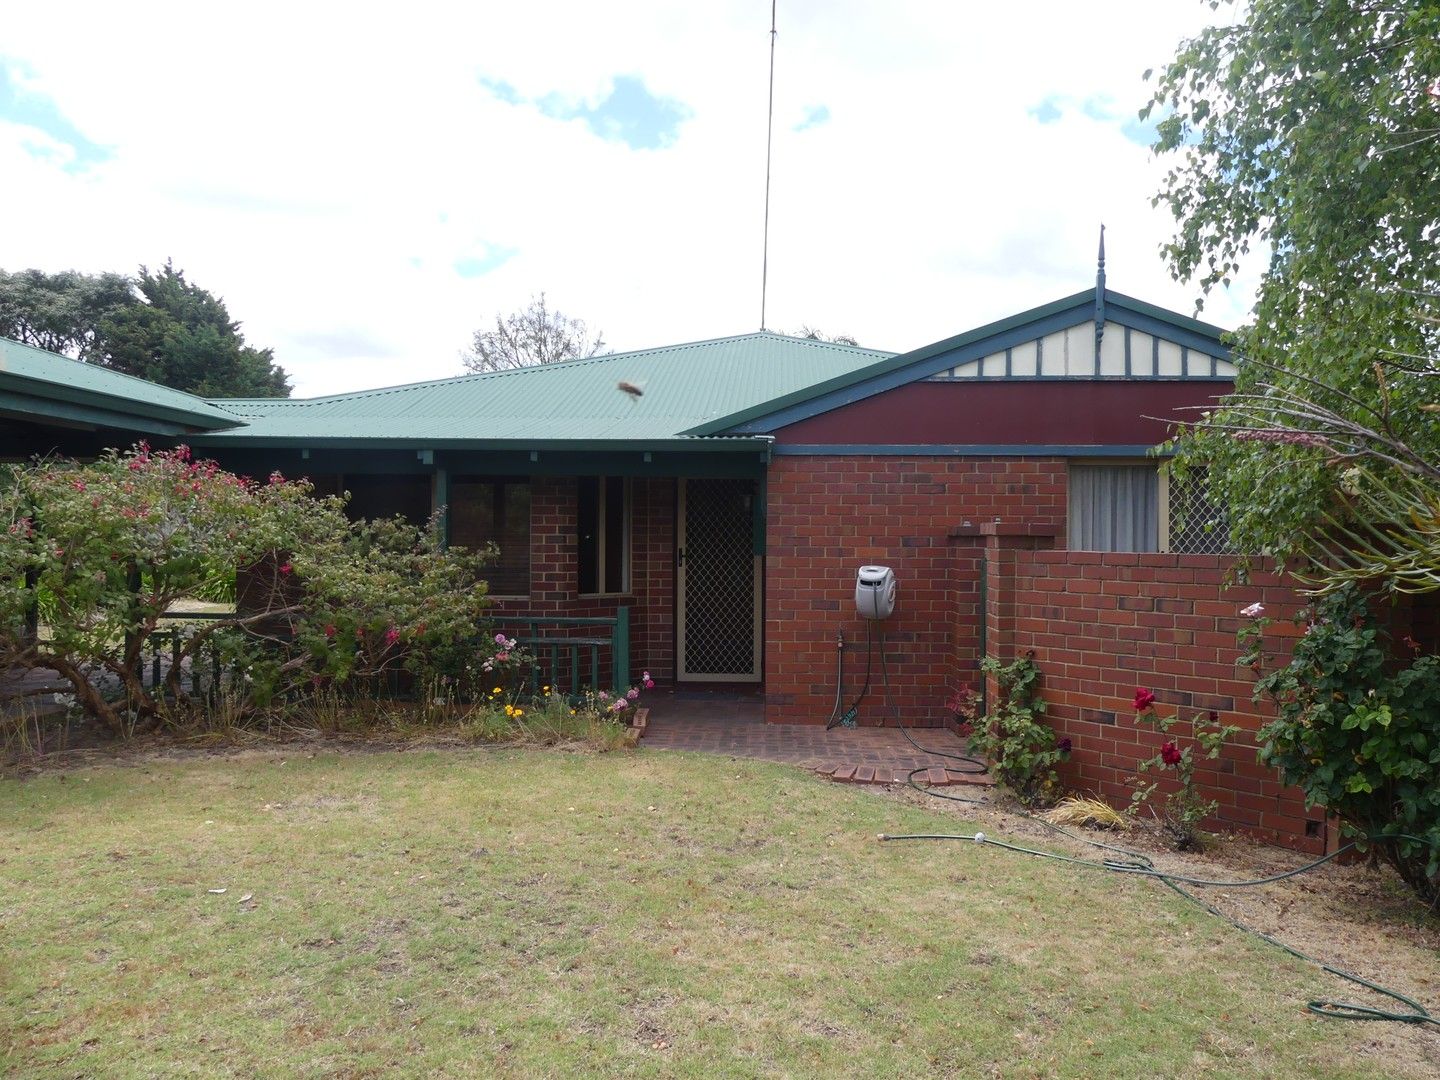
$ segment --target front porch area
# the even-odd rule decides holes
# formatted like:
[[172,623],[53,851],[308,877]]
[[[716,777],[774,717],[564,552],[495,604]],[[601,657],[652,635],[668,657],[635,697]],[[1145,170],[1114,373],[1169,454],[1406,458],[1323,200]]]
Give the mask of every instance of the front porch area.
[[819,724],[766,724],[761,694],[712,693],[679,689],[646,694],[649,714],[640,745],[651,750],[680,750],[790,764],[845,782],[873,784],[904,784],[915,769],[926,770],[915,775],[916,781],[929,786],[968,785],[989,786],[994,780],[987,774],[967,772],[972,766],[940,754],[965,754],[965,741],[948,729],[930,728],[912,732],[913,745],[899,727],[826,728]]

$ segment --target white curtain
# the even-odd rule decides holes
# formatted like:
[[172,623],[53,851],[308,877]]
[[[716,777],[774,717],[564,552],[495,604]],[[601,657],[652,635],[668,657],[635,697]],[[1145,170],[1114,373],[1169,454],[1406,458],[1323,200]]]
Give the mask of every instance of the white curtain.
[[1100,463],[1070,461],[1069,469],[1068,547],[1073,550],[1121,552],[1156,552],[1159,545],[1159,487],[1157,466],[1154,462]]

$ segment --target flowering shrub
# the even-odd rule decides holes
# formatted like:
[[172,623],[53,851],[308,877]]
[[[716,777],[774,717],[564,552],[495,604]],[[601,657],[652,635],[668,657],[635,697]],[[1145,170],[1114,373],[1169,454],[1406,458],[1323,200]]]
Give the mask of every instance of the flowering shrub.
[[[1416,893],[1432,903],[1440,897],[1440,664],[1440,656],[1417,656],[1419,645],[1407,640],[1405,659],[1393,656],[1386,633],[1371,620],[1365,599],[1353,584],[1346,584],[1318,600],[1312,610],[1300,613],[1305,632],[1295,643],[1289,664],[1263,675],[1257,683],[1256,699],[1269,698],[1279,715],[1260,731],[1260,760],[1280,768],[1285,781],[1303,789],[1308,806],[1321,806],[1340,817],[1342,830],[1366,843],[1392,833],[1411,837],[1376,843],[1376,851]],[[1259,672],[1264,670],[1263,621],[1242,628],[1243,661]]]
[[[195,461],[185,447],[155,452],[142,444],[126,453],[112,452],[89,465],[53,460],[8,471],[0,508],[0,664],[55,670],[72,688],[79,706],[115,733],[152,728],[189,701],[181,675],[203,653],[217,653],[231,674],[226,690],[244,712],[300,690],[343,685],[370,686],[393,671],[438,672],[460,678],[481,661],[472,642],[487,603],[481,569],[488,552],[443,551],[437,532],[394,521],[350,523],[338,498],[315,498],[309,484],[273,474],[265,484],[236,476],[207,461]],[[163,685],[145,686],[140,668],[141,648],[173,606],[213,579],[217,568],[248,568],[245,604],[236,614],[185,629]],[[30,627],[39,595],[47,598],[48,635],[34,635]]]
[[611,749],[625,744],[631,717],[641,697],[642,689],[653,689],[654,683],[646,671],[640,685],[616,692],[586,690],[574,698],[543,684],[535,693],[508,700],[505,689],[494,686],[487,699],[467,717],[466,728],[473,737],[489,742],[522,742],[546,745],[582,742],[599,749]]
[[[1139,773],[1157,770],[1164,774],[1171,770],[1178,787],[1166,796],[1158,817],[1162,830],[1180,850],[1198,849],[1203,844],[1200,822],[1215,813],[1219,803],[1201,796],[1194,775],[1198,752],[1206,761],[1218,758],[1224,742],[1234,737],[1241,730],[1238,726],[1221,724],[1217,711],[1197,713],[1192,725],[1193,740],[1182,747],[1173,736],[1165,738],[1155,755],[1137,765]],[[1147,689],[1137,688],[1132,702],[1137,720],[1151,723],[1167,737],[1180,719],[1178,714],[1167,717],[1159,715],[1155,708],[1156,696]],[[1145,784],[1139,776],[1133,778],[1132,812],[1149,803],[1159,787],[1158,780]]]
[[1001,696],[989,714],[975,721],[969,740],[970,748],[988,760],[992,771],[1021,801],[1032,806],[1049,805],[1059,796],[1060,786],[1055,767],[1069,755],[1069,739],[1057,742],[1054,730],[1037,719],[1045,712],[1045,704],[1039,700],[1037,685],[1039,671],[1031,652],[1003,666],[997,658],[986,658],[981,665],[983,673],[996,676]]

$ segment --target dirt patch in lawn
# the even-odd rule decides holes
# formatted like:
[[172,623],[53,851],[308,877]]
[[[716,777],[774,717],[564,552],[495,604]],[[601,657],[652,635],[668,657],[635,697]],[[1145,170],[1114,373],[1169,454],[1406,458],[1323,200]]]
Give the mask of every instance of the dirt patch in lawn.
[[[1363,860],[1350,862],[1332,861],[1312,872],[1261,886],[1187,887],[1236,923],[1274,938],[1328,966],[1345,970],[1415,999],[1435,1015],[1440,1016],[1440,915],[1417,899],[1388,868]],[[1138,851],[1151,858],[1160,870],[1211,880],[1249,880],[1278,874],[1311,861],[1312,857],[1231,834],[1219,836],[1204,853],[1175,853],[1152,831],[1138,826],[1125,832],[1072,828],[1066,830],[1079,837]],[[947,803],[907,787],[880,790],[933,811],[941,806],[995,838],[1084,858],[1104,858],[1107,852],[1058,833],[1004,803],[1001,795],[983,804]],[[1373,1022],[1360,1052],[1376,1061],[1404,1065],[1406,1074],[1440,1076],[1440,1026]],[[1326,997],[1392,1011],[1410,1011],[1403,1004],[1334,977]],[[1032,858],[992,847],[996,859]],[[1105,873],[1076,866],[1075,873]],[[922,857],[935,858],[940,854],[931,848]]]

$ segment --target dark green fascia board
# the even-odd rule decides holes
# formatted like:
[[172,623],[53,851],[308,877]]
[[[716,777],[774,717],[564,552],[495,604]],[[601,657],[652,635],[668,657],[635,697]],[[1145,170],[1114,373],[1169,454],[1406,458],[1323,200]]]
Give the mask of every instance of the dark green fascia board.
[[756,453],[739,455],[662,453],[640,451],[575,453],[517,451],[437,450],[428,462],[413,450],[404,451],[357,448],[270,448],[228,445],[203,448],[206,455],[214,456],[227,470],[258,477],[277,469],[287,476],[332,474],[429,475],[443,471],[451,478],[470,475],[520,476],[569,476],[592,475],[651,477],[757,478],[764,474],[770,456]]
[[1138,315],[1144,316],[1177,330],[1193,333],[1225,349],[1226,358],[1229,352],[1225,340],[1231,332],[1222,327],[1157,306],[1127,295],[1107,289],[1104,293],[1108,319],[1110,304],[1117,304]]
[[[0,394],[6,398],[28,401],[34,415],[51,415],[44,410],[52,402],[84,408],[112,416],[105,426],[161,431],[159,427],[142,429],[136,421],[141,418],[160,421],[176,426],[176,431],[210,430],[241,426],[244,422],[240,417],[217,416],[211,413],[181,409],[120,397],[49,381],[35,379],[0,370]],[[202,401],[206,409],[217,409]]]
[[1082,444],[776,444],[775,456],[868,456],[1009,457],[1104,457],[1131,458],[1153,456],[1172,456],[1174,452],[1146,444],[1122,444],[1104,445]]
[[[1096,292],[1090,289],[885,360],[690,429],[681,434],[703,436],[729,432],[748,434],[766,432],[917,380],[1002,349],[1072,326],[1094,316]],[[1106,321],[1163,337],[1229,359],[1223,329],[1169,311],[1106,289]]]
[[0,414],[40,424],[48,420],[58,422],[70,427],[106,428],[145,434],[172,436],[188,436],[195,432],[194,425],[151,416],[142,416],[132,412],[123,412],[81,403],[51,400],[13,393],[0,389]]
[[751,454],[768,455],[772,440],[764,436],[742,436],[707,438],[617,439],[409,439],[403,440],[357,436],[315,437],[247,435],[241,432],[211,432],[195,436],[194,446],[238,449],[248,447],[307,449],[359,449],[411,451],[434,450],[520,451],[592,453],[609,451],[631,453],[660,452]]

